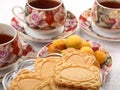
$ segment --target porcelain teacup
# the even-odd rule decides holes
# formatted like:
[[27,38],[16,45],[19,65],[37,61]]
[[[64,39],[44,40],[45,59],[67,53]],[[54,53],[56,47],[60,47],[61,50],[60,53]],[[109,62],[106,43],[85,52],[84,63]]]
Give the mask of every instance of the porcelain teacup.
[[[23,8],[19,6],[17,6],[13,7],[12,11],[14,15],[18,20],[23,21],[26,25],[25,29],[26,28],[29,28],[26,33],[32,35],[30,36],[34,36],[35,33],[39,34],[37,35],[46,34],[50,34],[54,32],[54,31],[58,31],[62,29],[64,26],[66,20],[67,12],[65,9],[64,5],[62,1],[63,0],[27,0],[25,7],[26,8]],[[17,10],[18,9],[22,10],[22,11],[24,14],[24,18],[22,18],[18,15]],[[32,30],[32,33],[28,33],[29,31],[31,32]]]
[[19,38],[18,34],[16,30],[10,26],[6,24],[0,23],[0,78],[7,72],[11,70],[13,70],[13,66],[15,70],[15,66],[17,65],[18,56],[19,58],[22,54],[22,50],[23,52],[21,42]]
[[95,30],[97,32],[102,31],[100,32],[111,33],[116,33],[120,32],[120,0],[95,0],[95,2],[92,8],[91,13],[92,24],[93,30]]

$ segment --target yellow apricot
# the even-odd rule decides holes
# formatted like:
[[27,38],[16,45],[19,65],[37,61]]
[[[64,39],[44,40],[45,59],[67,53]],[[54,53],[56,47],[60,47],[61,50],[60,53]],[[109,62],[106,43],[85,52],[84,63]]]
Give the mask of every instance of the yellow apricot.
[[54,47],[56,49],[62,50],[66,48],[66,47],[65,43],[63,39],[57,39],[53,41]]
[[72,36],[67,37],[65,41],[66,46],[67,48],[71,47],[77,49],[79,49],[82,45],[82,41],[83,41],[81,37],[77,35],[70,35]]
[[84,40],[83,39],[82,46],[83,47],[85,46],[92,47],[90,43],[88,41]]
[[48,52],[50,53],[54,53],[54,45],[52,44],[51,43],[48,47]]
[[57,40],[54,40],[52,44],[48,46],[48,52],[52,53],[57,52],[62,52],[60,51],[66,48],[65,42],[64,44],[64,40],[60,39],[55,39]]
[[106,55],[105,52],[101,51],[102,50],[98,50],[94,52],[96,53],[94,54],[96,58],[96,60],[100,63],[98,64],[103,64],[104,63],[106,59]]
[[89,53],[90,54],[94,54],[94,52],[91,47],[85,46],[83,47],[81,47],[80,51],[83,52]]

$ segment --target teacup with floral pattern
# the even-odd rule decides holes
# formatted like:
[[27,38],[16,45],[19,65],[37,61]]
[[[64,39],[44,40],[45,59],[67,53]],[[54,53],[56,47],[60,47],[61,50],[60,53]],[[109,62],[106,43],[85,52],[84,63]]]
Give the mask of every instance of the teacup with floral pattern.
[[[117,8],[116,5],[112,5],[112,1],[113,2],[120,4],[120,0],[95,0],[95,2],[92,8],[91,13],[92,24],[94,31],[95,29],[97,33],[98,30],[104,31],[102,32],[112,33],[116,33],[120,32],[120,8],[119,4]],[[105,2],[110,3],[112,7],[104,6],[105,5],[101,4]]]
[[[56,6],[51,8],[37,8],[31,5],[30,3],[36,0],[27,0],[27,2],[24,9],[23,8],[19,6],[13,7],[12,11],[16,18],[19,20],[23,21],[25,24],[25,28],[27,28],[27,32],[25,33],[30,32],[32,32],[27,34],[31,34],[33,36],[36,34],[49,34],[55,32],[53,31],[61,30],[63,27],[65,23],[67,14],[67,11],[66,11],[63,3],[62,0],[51,0],[57,2],[58,2],[60,3]],[[23,19],[19,16],[18,15],[16,12],[16,9],[19,9],[17,8],[21,9],[24,14],[24,18]]]
[[19,58],[22,54],[22,47],[21,42],[18,36],[18,34],[16,30],[10,26],[6,24],[0,23],[0,34],[5,36],[4,37],[4,38],[1,36],[0,38],[2,38],[4,42],[6,38],[6,37],[11,36],[12,37],[9,41],[7,40],[6,42],[2,43],[0,43],[0,69],[3,67],[7,66],[14,63],[18,60],[18,56]]

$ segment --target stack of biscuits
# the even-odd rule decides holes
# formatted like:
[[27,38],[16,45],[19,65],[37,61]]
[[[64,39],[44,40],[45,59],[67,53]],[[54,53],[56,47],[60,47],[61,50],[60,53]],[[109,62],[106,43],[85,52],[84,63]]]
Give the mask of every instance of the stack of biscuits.
[[69,48],[63,51],[65,52],[61,55],[63,56],[51,56],[44,58],[39,58],[35,60],[34,67],[34,71],[26,70],[22,70],[12,81],[9,86],[8,90],[99,90],[100,86],[100,67],[97,61],[96,60],[95,56],[90,54],[84,53],[79,50],[71,48]]

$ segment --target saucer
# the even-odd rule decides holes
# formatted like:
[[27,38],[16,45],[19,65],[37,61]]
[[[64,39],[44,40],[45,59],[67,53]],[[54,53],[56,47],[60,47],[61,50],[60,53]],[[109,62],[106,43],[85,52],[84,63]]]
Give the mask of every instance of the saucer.
[[89,35],[102,40],[113,41],[120,41],[120,33],[113,33],[115,34],[111,33],[107,33],[100,31],[102,30],[97,30],[99,29],[95,27],[93,30],[93,28],[91,19],[90,15],[91,11],[91,7],[90,9],[86,10],[80,15],[79,20],[79,24],[81,29],[88,34],[89,34]]
[[[110,54],[103,46],[96,42],[89,40],[88,40],[91,45],[93,50],[104,50],[106,53],[106,57],[107,55],[106,61],[102,64],[100,65],[101,73],[101,85],[104,84],[108,74],[111,72],[112,64],[112,56]],[[45,46],[41,48],[37,54],[37,57],[45,57],[49,55],[50,53],[48,50],[48,47],[53,43],[51,42],[45,45]],[[62,53],[51,53],[52,56],[53,55],[59,55]]]
[[[22,37],[23,39],[28,40],[34,42],[50,42],[54,40],[55,39],[59,38],[63,38],[67,37],[75,32],[78,25],[78,21],[74,14],[73,14],[69,11],[67,11],[67,16],[66,21],[64,26],[64,30],[58,35],[54,37],[52,37],[48,35],[47,34],[45,38],[45,35],[42,39],[42,35],[40,39],[39,37],[39,39],[31,36],[26,33],[24,27],[24,23],[21,22],[14,17],[11,19],[11,24],[18,32],[19,30],[19,33]],[[23,17],[22,13],[21,16]]]
[[22,45],[23,53],[22,51],[22,56],[21,57],[17,57],[17,61],[12,63],[12,64],[9,65],[4,67],[0,68],[0,72],[3,72],[1,73],[0,74],[0,82],[1,82],[3,77],[7,72],[17,69],[18,65],[18,64],[27,59],[33,58],[36,57],[36,53],[32,46],[21,39],[20,40]]

